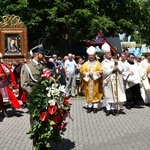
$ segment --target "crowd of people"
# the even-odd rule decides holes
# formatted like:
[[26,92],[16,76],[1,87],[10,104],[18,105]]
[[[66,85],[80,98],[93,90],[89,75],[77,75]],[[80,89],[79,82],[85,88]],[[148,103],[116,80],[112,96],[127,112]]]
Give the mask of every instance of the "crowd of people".
[[109,116],[110,114],[115,115],[123,112],[124,105],[128,109],[135,107],[140,107],[143,105],[150,103],[150,91],[149,93],[150,87],[149,81],[150,65],[150,54],[147,54],[146,56],[142,61],[142,57],[137,56],[136,57],[134,53],[130,53],[126,51],[119,55],[115,55],[115,51],[113,51],[113,56],[109,45],[106,42],[101,48],[104,54],[103,59],[98,65],[95,59],[96,52],[95,48],[91,46],[87,50],[88,56],[88,60],[81,68],[82,79],[83,87],[85,84],[85,90],[84,90],[87,102],[85,106],[89,114],[92,110],[94,113],[97,113],[98,104],[101,100],[106,112],[106,116]]
[[[36,83],[39,77],[41,69],[48,68],[55,76],[55,77],[59,76],[60,84],[65,85],[66,91],[66,97],[75,97],[84,95],[86,98],[86,102],[84,107],[87,111],[87,113],[97,113],[99,104],[102,103],[102,106],[105,108],[106,116],[108,116],[111,114],[115,116],[118,113],[122,113],[124,106],[128,109],[141,106],[150,103],[150,54],[147,54],[145,58],[137,57],[132,53],[125,51],[120,55],[113,55],[110,46],[106,43],[104,43],[101,48],[103,52],[103,61],[99,60],[96,56],[96,51],[95,47],[91,46],[87,49],[87,58],[77,57],[70,53],[66,56],[60,57],[56,54],[50,54],[45,51],[42,44],[38,45],[30,50],[30,56],[23,60],[15,63],[10,63],[6,61],[0,56],[1,61],[0,70],[0,108],[4,117],[8,117],[6,109],[8,104],[17,109],[23,107],[21,108],[26,108],[28,99],[33,87]],[[18,100],[22,101],[23,105],[21,106]]]

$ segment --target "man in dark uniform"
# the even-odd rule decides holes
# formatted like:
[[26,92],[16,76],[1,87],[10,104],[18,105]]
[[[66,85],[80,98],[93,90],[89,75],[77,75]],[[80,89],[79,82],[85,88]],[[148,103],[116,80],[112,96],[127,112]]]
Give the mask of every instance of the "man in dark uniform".
[[55,64],[53,62],[49,61],[51,57],[50,53],[48,51],[45,55],[45,57],[43,61],[43,65],[47,68],[53,73],[57,72],[55,70]]
[[30,93],[31,93],[33,85],[36,83],[38,78],[40,74],[41,69],[44,68],[42,64],[41,65],[41,61],[43,61],[45,53],[44,49],[42,44],[39,45],[30,50],[31,54],[33,58],[30,62],[31,63],[25,64],[23,65],[21,69],[21,86],[23,90],[27,93],[27,98]]
[[[28,102],[29,100],[31,104],[32,100],[30,101],[29,96],[32,91],[32,87],[38,82],[38,78],[39,78],[41,73],[42,73],[41,71],[45,68],[43,64],[40,62],[42,62],[44,58],[46,53],[44,49],[42,44],[39,45],[30,50],[30,53],[33,58],[34,59],[31,59],[29,63],[23,65],[21,71],[21,86],[23,90],[27,93],[27,96]],[[30,122],[32,126],[33,123],[33,119],[31,114],[30,116]],[[33,146],[34,146],[36,142],[36,138],[34,138],[33,141]]]

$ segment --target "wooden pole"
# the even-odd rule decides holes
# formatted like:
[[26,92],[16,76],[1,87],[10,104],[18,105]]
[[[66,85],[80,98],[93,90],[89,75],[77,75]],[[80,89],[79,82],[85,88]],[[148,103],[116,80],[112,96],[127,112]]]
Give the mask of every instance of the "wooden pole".
[[[118,92],[118,71],[115,71],[115,75],[116,87],[116,94],[115,92],[116,100],[117,100],[116,103],[117,115],[119,115],[119,105]],[[117,47],[115,46],[113,50],[114,54],[114,59],[118,60],[117,59]],[[115,60],[115,66],[118,65],[118,64]]]

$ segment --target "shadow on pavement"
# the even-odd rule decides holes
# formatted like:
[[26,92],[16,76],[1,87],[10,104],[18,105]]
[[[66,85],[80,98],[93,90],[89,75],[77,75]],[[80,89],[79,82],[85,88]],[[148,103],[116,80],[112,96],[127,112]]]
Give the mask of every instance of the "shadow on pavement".
[[150,103],[146,103],[148,104],[145,104],[145,106],[150,107]]
[[[7,112],[8,117],[6,118],[15,117],[13,116],[19,117],[23,116],[23,114],[24,112],[20,110],[16,110],[12,108],[11,109],[7,109],[6,114]],[[0,112],[0,122],[2,122],[5,117],[2,115],[2,112]]]
[[2,122],[5,117],[2,116],[2,113],[0,113],[0,122]]
[[19,117],[23,116],[23,114],[24,112],[20,110],[17,110],[13,109],[11,110],[7,110],[7,113],[9,117],[13,117],[14,116]]
[[73,142],[68,139],[62,139],[62,141],[59,145],[58,143],[57,145],[53,143],[51,149],[52,150],[73,150],[71,149],[75,148],[75,142]]
[[145,107],[143,106],[141,106],[135,105],[134,108],[141,109]]

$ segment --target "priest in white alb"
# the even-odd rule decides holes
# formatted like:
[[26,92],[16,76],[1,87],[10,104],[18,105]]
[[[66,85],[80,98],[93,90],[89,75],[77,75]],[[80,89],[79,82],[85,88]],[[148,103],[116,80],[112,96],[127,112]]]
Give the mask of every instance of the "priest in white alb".
[[110,47],[107,43],[104,43],[101,48],[105,55],[105,58],[101,63],[102,68],[103,72],[103,84],[104,96],[103,105],[106,106],[106,116],[108,116],[111,114],[115,116],[117,112],[117,109],[119,113],[119,110],[123,109],[123,104],[126,100],[125,90],[121,73],[122,73],[123,69],[121,65],[117,64],[117,60],[113,60],[111,52]]

